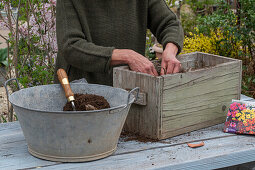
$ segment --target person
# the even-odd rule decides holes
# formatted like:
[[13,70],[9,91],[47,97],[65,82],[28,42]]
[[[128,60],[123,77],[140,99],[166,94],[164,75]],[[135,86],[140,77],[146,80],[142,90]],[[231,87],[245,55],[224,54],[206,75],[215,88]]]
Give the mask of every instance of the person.
[[[57,34],[58,52],[56,63],[56,70],[59,68],[64,68],[69,76],[70,81],[78,79],[84,78],[90,83],[112,85],[112,68],[116,66],[126,64],[134,71],[146,73],[155,76],[159,76],[151,61],[144,57],[145,52],[146,34],[147,29],[150,29],[157,39],[163,46],[162,63],[161,75],[175,73],[179,72],[181,66],[179,61],[176,59],[176,55],[180,53],[183,45],[183,30],[179,21],[174,13],[170,9],[164,0],[78,0],[57,0],[56,29]],[[57,77],[55,74],[55,82],[58,82]]]

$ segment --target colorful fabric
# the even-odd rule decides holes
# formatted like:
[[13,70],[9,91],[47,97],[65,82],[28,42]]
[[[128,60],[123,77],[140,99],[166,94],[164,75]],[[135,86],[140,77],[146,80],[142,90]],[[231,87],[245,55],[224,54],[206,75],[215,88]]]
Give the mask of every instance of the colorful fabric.
[[230,133],[243,134],[255,134],[255,111],[253,107],[251,105],[243,103],[235,102],[233,102],[230,106],[227,116],[225,124],[223,131],[226,132]]

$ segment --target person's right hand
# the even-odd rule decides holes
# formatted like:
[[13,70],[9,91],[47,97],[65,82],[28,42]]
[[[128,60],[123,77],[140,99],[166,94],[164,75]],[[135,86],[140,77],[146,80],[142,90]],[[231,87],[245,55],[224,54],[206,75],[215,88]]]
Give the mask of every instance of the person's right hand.
[[158,74],[154,66],[150,60],[138,53],[132,50],[126,49],[115,49],[114,51],[113,49],[112,60],[111,65],[124,64],[128,64],[131,70],[135,71],[149,74],[154,76],[158,76]]

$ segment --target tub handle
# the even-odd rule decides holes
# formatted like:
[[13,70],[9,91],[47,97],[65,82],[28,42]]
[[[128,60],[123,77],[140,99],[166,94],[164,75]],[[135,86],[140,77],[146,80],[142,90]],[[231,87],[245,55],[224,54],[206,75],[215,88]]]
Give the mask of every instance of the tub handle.
[[140,87],[136,87],[130,91],[128,95],[127,103],[127,107],[130,101],[130,98],[131,94],[134,94],[132,93],[136,91],[135,101],[137,101],[140,89],[138,88]]
[[12,78],[8,80],[4,83],[4,86],[6,90],[7,98],[9,102],[9,96],[8,87],[7,86],[9,82],[15,80],[18,86],[18,90],[20,90],[21,89],[19,84],[19,80],[18,82],[17,78]]

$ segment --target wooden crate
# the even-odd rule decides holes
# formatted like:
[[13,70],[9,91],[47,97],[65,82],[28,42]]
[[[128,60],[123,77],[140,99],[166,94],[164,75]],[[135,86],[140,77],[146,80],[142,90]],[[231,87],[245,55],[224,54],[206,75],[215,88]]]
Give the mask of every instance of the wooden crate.
[[127,66],[118,67],[114,68],[113,75],[113,86],[125,89],[131,89],[135,87],[140,87],[139,101],[132,105],[123,130],[154,139],[163,139],[217,124],[224,123],[229,105],[232,99],[240,99],[241,83],[241,75],[242,65],[240,60],[214,55],[198,52],[181,55],[177,58],[182,62],[182,67],[186,70],[192,70],[189,68],[198,68],[195,70],[182,73],[154,77],[147,74],[130,71]]

